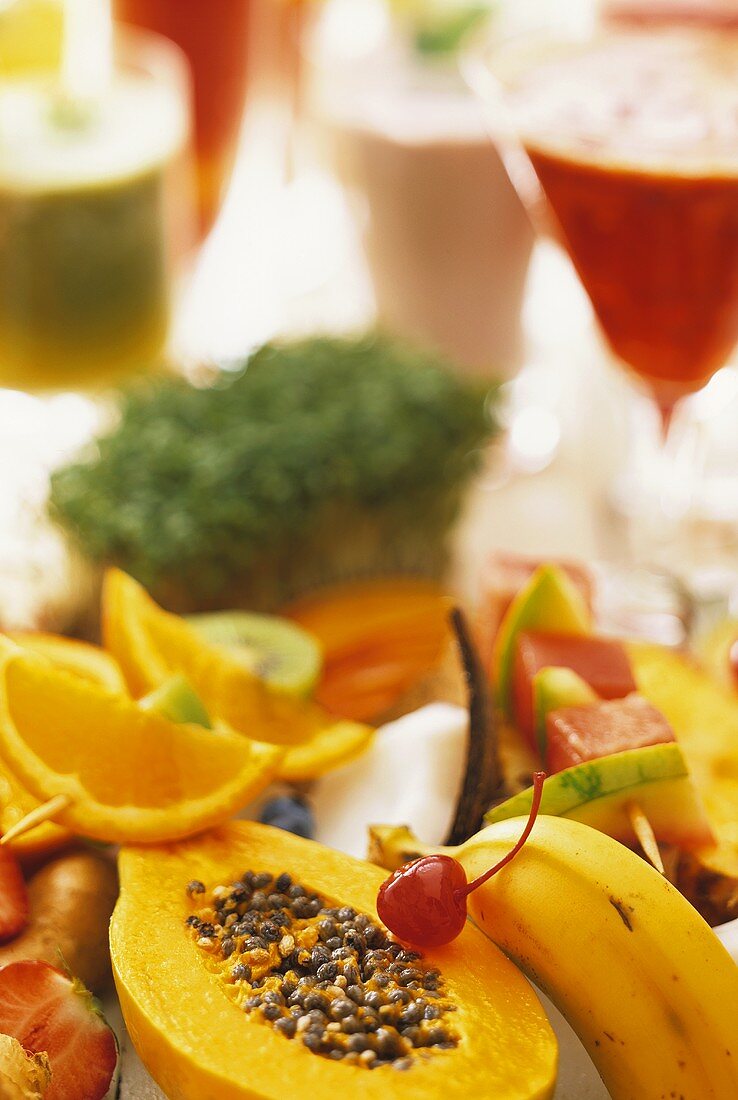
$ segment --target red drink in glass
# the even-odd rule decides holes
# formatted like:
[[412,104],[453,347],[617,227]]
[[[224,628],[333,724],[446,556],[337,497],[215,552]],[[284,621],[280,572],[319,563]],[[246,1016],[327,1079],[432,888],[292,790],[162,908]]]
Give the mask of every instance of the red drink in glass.
[[738,2],[734,0],[609,0],[603,5],[602,14],[606,21],[637,27],[670,26],[697,26],[738,30]]
[[114,0],[115,15],[119,20],[153,30],[176,42],[186,55],[191,65],[194,89],[195,136],[201,233],[203,237],[209,231],[218,213],[225,188],[232,170],[250,73],[249,46],[253,0],[142,0]]
[[679,399],[699,390],[726,361],[738,340],[738,41],[731,36],[666,34],[610,36],[581,48],[569,47],[553,54],[509,81],[507,91],[523,144],[546,197],[555,225],[587,292],[608,343],[619,359],[648,385],[660,407],[668,414]]
[[506,39],[489,39],[468,57],[468,74],[490,109],[490,120],[505,143],[508,168],[525,201],[564,245],[589,297],[603,335],[618,362],[639,385],[624,417],[630,430],[609,495],[603,494],[603,531],[612,529],[617,515],[625,521],[617,546],[610,540],[604,553],[625,553],[632,561],[681,573],[703,571],[738,550],[738,510],[728,511],[735,494],[716,496],[706,477],[707,411],[715,402],[691,400],[727,362],[738,343],[738,35],[716,23],[632,26],[609,18],[574,33],[541,31]]

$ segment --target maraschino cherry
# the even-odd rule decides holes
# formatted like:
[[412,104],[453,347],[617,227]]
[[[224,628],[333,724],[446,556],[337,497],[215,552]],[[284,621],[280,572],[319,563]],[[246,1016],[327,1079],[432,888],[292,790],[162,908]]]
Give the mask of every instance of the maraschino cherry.
[[485,883],[511,861],[526,843],[538,815],[546,772],[539,772],[534,775],[533,798],[528,822],[516,845],[504,858],[478,878],[469,883],[462,865],[450,855],[436,854],[423,857],[406,864],[393,873],[381,886],[377,900],[377,912],[383,923],[400,941],[420,947],[437,947],[449,943],[462,932],[467,916],[466,900],[469,894]]

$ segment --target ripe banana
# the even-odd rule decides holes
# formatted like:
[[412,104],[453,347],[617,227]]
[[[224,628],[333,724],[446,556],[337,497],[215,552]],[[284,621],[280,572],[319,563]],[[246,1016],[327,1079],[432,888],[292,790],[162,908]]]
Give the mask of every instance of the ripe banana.
[[[539,817],[526,846],[513,862],[468,898],[469,915],[556,1005],[580,1037],[614,1100],[736,1100],[738,1096],[738,968],[707,924],[673,886],[644,861],[616,841],[580,823],[562,818]],[[490,825],[457,849],[443,849],[461,862],[471,882],[513,847],[521,831],[521,818]],[[425,851],[407,830],[379,828],[372,831],[373,855],[392,868]]]

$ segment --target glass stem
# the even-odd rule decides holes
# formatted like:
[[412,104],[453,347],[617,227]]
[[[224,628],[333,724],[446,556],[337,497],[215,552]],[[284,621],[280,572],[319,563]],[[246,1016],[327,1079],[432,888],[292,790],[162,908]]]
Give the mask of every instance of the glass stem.
[[704,470],[706,454],[706,434],[701,419],[694,414],[693,398],[682,399],[666,418],[649,397],[638,395],[633,403],[628,462],[617,491],[622,509],[628,518],[628,554],[632,561],[678,572],[690,557],[689,517]]

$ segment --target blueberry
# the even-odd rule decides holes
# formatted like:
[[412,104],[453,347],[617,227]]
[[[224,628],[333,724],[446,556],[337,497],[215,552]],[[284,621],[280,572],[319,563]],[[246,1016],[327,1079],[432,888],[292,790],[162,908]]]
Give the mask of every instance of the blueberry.
[[284,830],[305,838],[313,838],[315,831],[315,824],[312,810],[304,800],[285,796],[281,796],[270,801],[263,808],[260,819],[262,823]]

